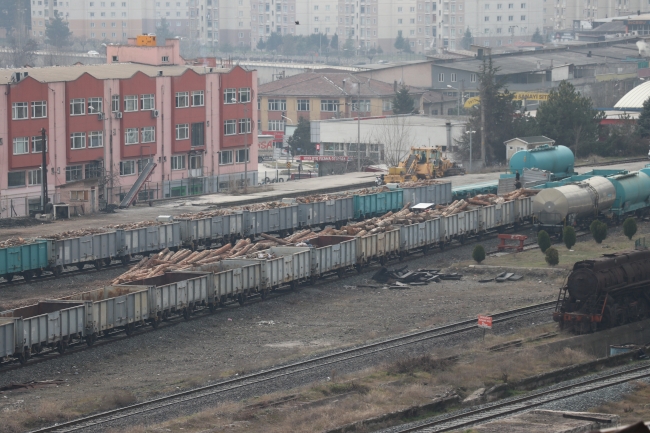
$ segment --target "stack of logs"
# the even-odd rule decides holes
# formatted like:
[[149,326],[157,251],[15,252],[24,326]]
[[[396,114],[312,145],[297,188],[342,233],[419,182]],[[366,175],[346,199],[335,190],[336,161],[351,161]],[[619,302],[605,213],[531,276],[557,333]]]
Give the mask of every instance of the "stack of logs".
[[235,208],[233,208],[239,210],[254,211],[281,208],[290,206],[290,204],[276,201],[268,202],[247,205]]
[[480,194],[474,197],[467,200],[470,204],[480,206],[487,206],[495,204],[503,203],[507,201],[511,201],[517,199],[536,195],[540,190],[528,189],[519,189],[508,193],[502,196],[498,196],[495,194]]
[[117,224],[112,224],[104,227],[110,229],[118,229],[129,230],[146,227],[155,226],[163,224],[163,223],[157,221],[151,220],[146,220],[148,221],[143,221],[131,223]]
[[14,237],[16,238],[10,238],[4,241],[0,241],[0,248],[4,248],[11,247],[19,246],[24,244],[27,242],[24,238],[18,237]]
[[107,232],[107,230],[103,228],[86,228],[84,229],[74,230],[58,233],[51,235],[49,235],[45,238],[53,240],[61,240],[74,238],[103,233]]
[[183,219],[187,219],[194,220],[206,218],[211,218],[211,217],[228,215],[234,212],[230,209],[216,209],[212,210],[201,211],[196,213],[183,213],[174,218]]
[[423,186],[438,184],[446,183],[449,181],[442,181],[434,179],[421,179],[423,180],[412,181],[408,181],[400,183],[400,187],[405,188],[409,188]]

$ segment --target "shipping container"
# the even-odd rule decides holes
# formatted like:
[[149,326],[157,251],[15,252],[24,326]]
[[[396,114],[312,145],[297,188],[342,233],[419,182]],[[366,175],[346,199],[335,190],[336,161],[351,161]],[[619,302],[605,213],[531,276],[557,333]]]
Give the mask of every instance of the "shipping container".
[[346,269],[353,268],[357,261],[357,243],[354,237],[350,236],[321,236],[309,240],[309,244],[315,247],[311,249],[311,271],[313,276],[319,276],[332,272],[336,272],[341,277]]
[[390,211],[398,211],[404,206],[402,189],[397,189],[392,191],[363,195],[354,195],[354,219],[365,218],[369,218],[382,215]]
[[253,211],[244,211],[244,236],[254,236],[263,233],[284,233],[298,227],[298,205],[288,205],[290,206]]
[[20,246],[10,247],[0,249],[0,276],[10,280],[17,274],[21,274],[28,279],[32,276],[34,271],[38,271],[49,268],[49,247],[52,241],[42,240],[36,240]]

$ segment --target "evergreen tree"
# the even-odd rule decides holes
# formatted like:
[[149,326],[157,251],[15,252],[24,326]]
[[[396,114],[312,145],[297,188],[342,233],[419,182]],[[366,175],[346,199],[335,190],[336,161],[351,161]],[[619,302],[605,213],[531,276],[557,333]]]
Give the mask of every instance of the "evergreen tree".
[[264,50],[266,47],[266,45],[261,36],[257,43],[256,48],[259,50]]
[[474,249],[472,254],[472,258],[478,263],[480,263],[484,260],[486,256],[484,247],[481,245],[477,245]]
[[283,40],[282,36],[278,33],[277,32],[273,32],[269,37],[266,42],[266,47],[267,51],[275,51],[279,49],[282,45],[283,44]]
[[352,57],[355,53],[354,42],[351,36],[348,36],[348,37],[345,42],[343,49],[345,58],[346,57]]
[[339,48],[339,38],[337,34],[335,33],[332,38],[330,42],[330,47],[334,50],[338,50]]
[[405,51],[406,49],[405,44],[407,43],[405,39],[403,38],[401,29],[399,30],[395,41],[394,46],[397,50],[401,51]]
[[650,97],[644,101],[642,110],[639,116],[637,123],[637,132],[641,137],[645,137],[650,136]]
[[470,27],[468,27],[461,41],[461,45],[465,50],[469,50],[471,45],[473,44],[473,36],[469,28]]
[[52,20],[46,21],[46,28],[45,35],[47,43],[60,49],[70,44],[70,38],[73,33],[69,30],[68,23],[63,21],[60,14],[57,14]]
[[166,39],[171,39],[175,37],[170,28],[168,21],[163,17],[160,21],[156,28],[156,42],[158,46],[164,46],[166,43]]
[[400,114],[409,114],[415,112],[414,100],[411,96],[407,87],[403,85],[395,95],[393,99],[393,113],[397,115]]
[[546,250],[545,255],[545,260],[550,266],[554,266],[558,264],[559,262],[559,257],[558,252],[555,248],[551,247]]
[[310,127],[310,122],[302,117],[300,117],[296,129],[291,137],[287,138],[287,142],[291,149],[291,150],[294,155],[301,154],[315,154],[315,145],[311,142]]
[[576,234],[575,229],[571,226],[566,226],[563,230],[563,240],[567,249],[570,249],[575,245],[576,241]]
[[551,242],[550,237],[546,231],[542,230],[538,232],[538,237],[537,242],[540,249],[543,253],[547,251],[551,246]]
[[623,230],[626,237],[630,240],[631,240],[634,235],[635,235],[637,231],[637,227],[636,220],[631,217],[626,218],[626,219],[623,224]]
[[557,145],[563,145],[573,149],[575,156],[579,153],[586,155],[590,153],[598,137],[598,124],[605,114],[594,109],[590,98],[581,95],[577,92],[572,84],[567,81],[562,81],[558,87],[551,90],[547,101],[540,104],[536,116],[539,127],[540,133],[555,140]]
[[542,44],[544,43],[544,41],[543,37],[540,32],[539,28],[537,28],[531,39],[531,42]]

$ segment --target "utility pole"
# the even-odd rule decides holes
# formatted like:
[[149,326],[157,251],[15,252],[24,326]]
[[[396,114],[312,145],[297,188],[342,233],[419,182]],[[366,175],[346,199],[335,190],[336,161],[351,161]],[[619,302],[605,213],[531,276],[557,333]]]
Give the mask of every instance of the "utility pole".
[[486,100],[485,95],[485,89],[483,83],[481,83],[480,98],[480,120],[481,142],[481,157],[485,167],[486,165],[486,161],[485,140],[485,104]]
[[48,196],[47,173],[47,169],[46,136],[46,132],[45,128],[41,128],[41,144],[42,148],[41,155],[42,153],[41,181],[41,185],[42,203],[41,210],[44,214]]
[[357,150],[357,172],[361,172],[360,149],[360,102],[361,104],[360,97],[360,93],[361,83],[359,80],[357,83],[358,90],[357,107],[357,125],[358,129]]

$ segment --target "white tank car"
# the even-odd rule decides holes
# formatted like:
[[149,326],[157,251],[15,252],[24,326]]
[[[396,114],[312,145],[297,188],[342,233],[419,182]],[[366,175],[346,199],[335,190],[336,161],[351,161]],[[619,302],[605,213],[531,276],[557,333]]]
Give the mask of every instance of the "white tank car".
[[616,191],[614,185],[604,177],[596,176],[583,181],[559,187],[541,190],[533,199],[533,212],[540,223],[549,225],[560,224],[568,217],[571,221],[593,215],[594,217],[600,212],[604,212],[610,209],[616,197]]

